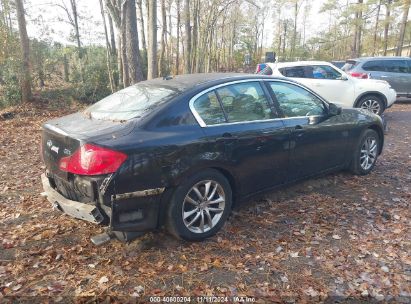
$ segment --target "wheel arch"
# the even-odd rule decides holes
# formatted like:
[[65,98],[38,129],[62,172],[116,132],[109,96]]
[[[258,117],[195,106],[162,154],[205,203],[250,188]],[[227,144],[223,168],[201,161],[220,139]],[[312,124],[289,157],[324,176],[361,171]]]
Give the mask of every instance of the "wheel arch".
[[387,100],[386,96],[382,93],[377,91],[367,91],[358,96],[354,103],[354,107],[358,107],[359,103],[364,97],[369,96],[376,96],[382,99],[382,100],[384,104],[384,108],[387,108]]
[[239,189],[240,188],[239,183],[232,171],[228,168],[222,165],[218,164],[211,165],[211,164],[190,169],[182,173],[176,178],[174,183],[169,185],[162,194],[159,208],[158,227],[160,227],[165,223],[167,210],[169,202],[175,190],[178,186],[183,180],[188,178],[196,173],[200,170],[204,170],[211,169],[217,171],[225,177],[229,183],[232,191],[232,207],[234,207],[238,201]]

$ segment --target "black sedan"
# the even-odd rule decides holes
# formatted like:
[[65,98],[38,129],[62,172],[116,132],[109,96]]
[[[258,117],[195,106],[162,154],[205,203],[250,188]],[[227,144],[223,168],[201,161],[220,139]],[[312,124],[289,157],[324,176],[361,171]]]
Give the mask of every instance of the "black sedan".
[[233,74],[194,74],[144,81],[107,97],[84,111],[47,122],[43,127],[42,140],[42,155],[47,169],[42,178],[45,194],[53,206],[73,217],[108,226],[110,231],[119,231],[123,233],[142,232],[164,226],[174,235],[185,240],[200,240],[212,236],[222,227],[234,205],[254,194],[320,174],[348,168],[355,174],[364,175],[372,170],[383,147],[384,136],[382,121],[378,116],[361,109],[341,109],[300,84],[291,80],[257,75]]

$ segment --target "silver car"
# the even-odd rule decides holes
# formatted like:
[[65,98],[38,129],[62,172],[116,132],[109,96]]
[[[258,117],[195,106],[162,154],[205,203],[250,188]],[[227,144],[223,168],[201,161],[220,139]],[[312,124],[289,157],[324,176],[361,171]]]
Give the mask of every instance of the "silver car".
[[411,58],[405,57],[362,57],[364,58],[348,59],[342,69],[349,74],[354,77],[367,79],[367,78],[384,80],[389,82],[393,89],[395,89],[397,93],[397,98],[402,99],[411,99]]

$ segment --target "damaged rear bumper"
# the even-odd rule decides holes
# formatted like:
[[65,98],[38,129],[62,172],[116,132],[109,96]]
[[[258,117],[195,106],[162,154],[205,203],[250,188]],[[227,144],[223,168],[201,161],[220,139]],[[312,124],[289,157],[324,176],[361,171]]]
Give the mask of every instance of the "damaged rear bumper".
[[41,177],[44,193],[48,200],[52,205],[54,207],[75,218],[85,220],[92,223],[99,224],[104,221],[104,217],[100,211],[97,206],[83,203],[67,199],[51,187],[48,179],[45,174],[42,174]]
[[111,192],[105,193],[104,201],[101,194],[99,199],[92,203],[80,202],[76,200],[70,200],[58,192],[52,185],[55,184],[55,178],[51,175],[49,178],[46,174],[42,174],[41,176],[44,193],[50,203],[56,208],[70,216],[96,224],[108,225],[111,231],[143,232],[157,228],[160,225],[159,220],[159,210],[162,194],[165,189],[161,188],[149,189],[138,191],[113,195]]

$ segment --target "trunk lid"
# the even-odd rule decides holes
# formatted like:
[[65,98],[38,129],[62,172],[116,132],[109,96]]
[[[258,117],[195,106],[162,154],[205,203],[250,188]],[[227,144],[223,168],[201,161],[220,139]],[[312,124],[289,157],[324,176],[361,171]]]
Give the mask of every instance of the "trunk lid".
[[133,129],[133,122],[123,122],[91,119],[82,113],[76,113],[70,115],[48,121],[43,126],[41,147],[43,160],[49,172],[65,179],[68,179],[68,173],[59,169],[59,161],[64,157],[72,155],[81,145],[87,142],[91,142],[96,144],[100,141],[114,140],[127,134]]

